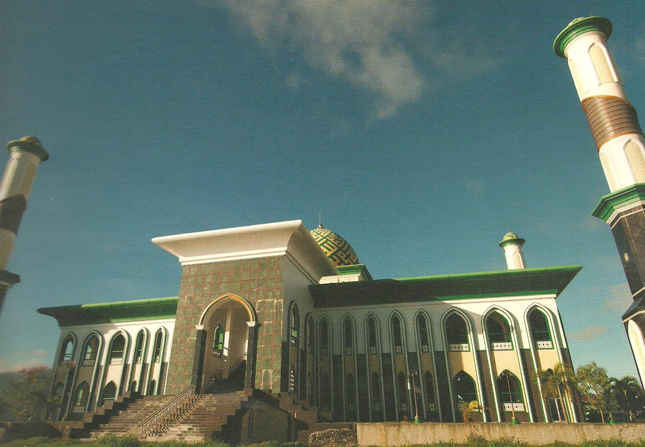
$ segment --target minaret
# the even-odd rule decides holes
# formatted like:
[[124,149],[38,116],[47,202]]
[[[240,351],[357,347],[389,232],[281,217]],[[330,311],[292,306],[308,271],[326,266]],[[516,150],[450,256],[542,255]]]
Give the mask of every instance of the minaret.
[[522,247],[526,241],[512,232],[508,232],[499,243],[499,246],[503,248],[508,269],[511,270],[522,269],[526,268]]
[[556,37],[553,47],[556,54],[567,59],[579,97],[597,147],[600,159],[611,193],[602,198],[591,214],[606,222],[611,228],[634,301],[623,316],[624,323],[641,380],[645,379],[645,254],[645,139],[637,118],[636,110],[628,101],[623,88],[623,83],[605,44],[612,31],[611,21],[601,17],[576,18]]
[[7,290],[14,284],[20,281],[19,276],[7,270],[13,247],[32,186],[35,178],[38,165],[50,157],[38,139],[32,136],[28,136],[16,141],[12,141],[7,144],[7,148],[10,153],[10,158],[7,164],[4,175],[0,183],[0,312]]

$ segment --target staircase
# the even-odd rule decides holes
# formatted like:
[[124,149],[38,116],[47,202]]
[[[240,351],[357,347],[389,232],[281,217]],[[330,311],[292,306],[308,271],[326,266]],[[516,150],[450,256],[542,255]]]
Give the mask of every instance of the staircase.
[[97,429],[93,430],[90,434],[90,438],[98,438],[110,434],[117,436],[123,436],[132,434],[136,434],[135,427],[145,419],[157,411],[167,402],[173,397],[171,396],[150,396],[135,400],[130,405],[114,414],[104,423],[100,423]]
[[307,401],[303,400],[298,400],[295,396],[284,393],[265,393],[277,400],[281,409],[290,413],[293,419],[291,438],[306,444],[309,436],[312,432],[325,430],[333,428],[349,428],[353,425],[350,423],[331,423],[329,419],[325,418],[317,408],[309,405]]
[[216,439],[231,441],[235,434],[226,430],[227,426],[238,424],[243,411],[242,407],[249,399],[250,395],[244,392],[202,395],[199,403],[182,419],[170,427],[163,433],[159,433],[155,436],[148,436],[141,439],[150,442],[161,442],[171,440],[189,442],[201,442]]

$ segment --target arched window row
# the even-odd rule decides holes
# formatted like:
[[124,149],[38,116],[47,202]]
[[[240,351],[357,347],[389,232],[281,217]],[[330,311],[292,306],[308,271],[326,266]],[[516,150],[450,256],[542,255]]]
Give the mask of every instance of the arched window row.
[[[107,354],[107,363],[110,365],[119,365],[124,363],[126,359],[126,355],[130,348],[128,348],[130,337],[129,333],[124,331],[120,331],[113,336],[109,342]],[[80,354],[79,362],[80,366],[94,366],[99,358],[102,342],[102,337],[98,332],[93,332],[87,336],[83,342]],[[136,364],[140,364],[146,362],[146,353],[148,342],[148,333],[146,329],[140,329],[136,335],[132,360]],[[158,362],[163,361],[164,352],[166,347],[168,336],[168,332],[164,327],[160,327],[155,334],[153,344],[153,355],[152,362]],[[76,342],[76,338],[73,334],[69,334],[62,343],[59,355],[58,364],[67,361],[73,361]]]

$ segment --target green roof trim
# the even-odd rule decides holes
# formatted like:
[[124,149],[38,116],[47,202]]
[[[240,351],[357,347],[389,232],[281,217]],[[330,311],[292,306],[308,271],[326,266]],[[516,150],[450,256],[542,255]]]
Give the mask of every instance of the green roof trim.
[[607,40],[610,36],[613,28],[611,22],[607,19],[603,17],[593,17],[584,17],[575,19],[568,24],[558,35],[553,44],[553,49],[556,55],[563,58],[567,58],[564,53],[565,49],[570,42],[577,37],[588,32],[595,31],[599,31],[606,35]]
[[350,275],[357,274],[361,274],[368,280],[373,280],[371,275],[364,264],[354,264],[356,265],[341,266],[337,266],[336,268],[340,276]]
[[558,296],[583,267],[575,265],[555,267],[508,270],[474,273],[366,281],[311,285],[309,288],[313,298],[315,308],[321,308],[387,304],[410,302],[439,301],[465,299],[552,294]]
[[41,314],[55,317],[61,327],[94,324],[124,322],[131,321],[175,318],[178,301],[178,297],[162,298],[104,303],[75,305],[43,308],[36,310]]
[[596,217],[606,222],[617,209],[642,201],[645,202],[645,184],[641,183],[642,184],[635,184],[606,195],[602,197],[600,201],[593,210],[591,214]]

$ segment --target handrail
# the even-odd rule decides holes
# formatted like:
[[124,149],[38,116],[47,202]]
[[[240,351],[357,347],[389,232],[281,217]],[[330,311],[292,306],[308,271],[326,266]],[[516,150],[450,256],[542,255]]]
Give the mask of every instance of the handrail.
[[179,421],[203,399],[205,395],[199,394],[195,394],[196,385],[191,385],[184,390],[165,404],[160,408],[137,425],[138,437],[143,438],[151,435],[158,436],[164,433],[174,424]]
[[229,367],[229,371],[233,370],[239,366],[242,362],[247,360],[247,353],[243,353],[242,355],[237,358],[234,362],[230,363]]

